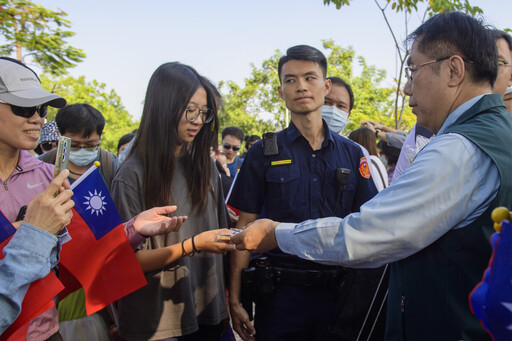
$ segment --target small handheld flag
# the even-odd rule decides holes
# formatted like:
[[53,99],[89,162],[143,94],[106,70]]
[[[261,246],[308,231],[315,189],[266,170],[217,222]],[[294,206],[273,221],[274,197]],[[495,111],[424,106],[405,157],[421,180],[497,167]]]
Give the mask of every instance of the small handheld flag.
[[61,252],[61,264],[78,280],[85,290],[86,310],[89,315],[105,307],[115,301],[146,285],[145,277],[127,238],[122,221],[114,205],[113,201],[97,167],[93,166],[72,184],[74,205],[72,222],[67,227],[72,240],[64,245]]

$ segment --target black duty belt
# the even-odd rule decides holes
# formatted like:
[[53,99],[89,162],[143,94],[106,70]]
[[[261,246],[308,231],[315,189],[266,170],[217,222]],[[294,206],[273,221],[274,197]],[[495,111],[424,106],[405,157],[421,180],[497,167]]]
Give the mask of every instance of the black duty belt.
[[276,267],[271,267],[275,284],[285,284],[309,286],[339,287],[343,280],[344,274],[344,270],[301,270]]

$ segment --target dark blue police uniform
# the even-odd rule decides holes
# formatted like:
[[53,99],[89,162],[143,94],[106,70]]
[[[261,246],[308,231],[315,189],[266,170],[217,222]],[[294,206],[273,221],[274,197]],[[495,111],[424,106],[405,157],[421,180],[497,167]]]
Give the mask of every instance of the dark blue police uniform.
[[[292,122],[288,128],[276,134],[280,154],[273,156],[264,156],[262,141],[258,141],[250,148],[240,171],[228,204],[247,213],[260,214],[274,220],[284,222],[301,222],[305,220],[332,216],[336,209],[336,216],[343,217],[350,213],[359,211],[359,207],[374,196],[378,192],[369,176],[368,166],[360,147],[352,141],[342,137],[330,131],[324,121],[325,138],[320,149],[315,151]],[[336,309],[337,288],[321,278],[320,283],[312,283],[308,276],[297,275],[295,270],[314,270],[310,273],[324,272],[329,273],[338,272],[340,268],[316,263],[283,253],[278,248],[266,254],[273,267],[280,269],[286,274],[288,268],[291,280],[278,281],[272,294],[260,297],[256,307],[255,323],[257,340],[326,340],[330,338],[327,327]],[[336,174],[337,168],[345,168],[351,170],[349,180],[340,195]],[[300,283],[303,279],[307,283]]]

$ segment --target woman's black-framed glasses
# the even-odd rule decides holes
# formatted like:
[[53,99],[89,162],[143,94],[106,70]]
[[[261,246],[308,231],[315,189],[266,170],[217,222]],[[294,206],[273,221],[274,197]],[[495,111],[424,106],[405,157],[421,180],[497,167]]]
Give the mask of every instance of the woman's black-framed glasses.
[[208,123],[212,120],[214,115],[213,110],[209,109],[201,110],[199,107],[195,106],[189,106],[189,107],[185,109],[185,117],[187,121],[192,122],[194,122],[201,114],[201,116],[203,123]]
[[17,106],[10,104],[11,110],[15,115],[26,118],[30,118],[31,117],[37,112],[41,118],[42,118],[46,117],[47,113],[47,109],[48,105],[44,105],[33,107],[23,107]]

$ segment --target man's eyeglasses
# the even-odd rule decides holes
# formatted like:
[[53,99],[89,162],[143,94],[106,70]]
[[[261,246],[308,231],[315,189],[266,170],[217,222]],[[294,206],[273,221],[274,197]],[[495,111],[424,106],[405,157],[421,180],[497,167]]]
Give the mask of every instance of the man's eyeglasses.
[[201,114],[201,116],[203,123],[209,123],[213,118],[214,114],[212,110],[210,109],[200,110],[200,108],[196,106],[191,106],[185,109],[185,116],[187,121],[192,122],[194,122]]
[[[429,65],[443,61],[448,59],[453,56],[445,56],[447,57],[442,57],[434,60],[428,61],[419,65],[408,65],[405,69],[405,74],[408,82],[412,82],[412,76],[414,72],[418,71],[421,67]],[[473,62],[464,58],[462,58],[464,62],[469,63],[473,63]]]
[[235,152],[240,150],[240,147],[229,145],[231,144],[223,144],[223,148],[229,150],[229,149],[233,149],[234,152],[235,150]]
[[44,142],[40,144],[41,148],[46,152],[58,147],[58,141],[47,141],[49,142]]
[[72,142],[70,147],[70,151],[76,152],[80,150],[80,149],[84,149],[89,152],[96,151],[98,150],[101,143],[101,142],[95,145],[86,144],[74,143]]
[[10,105],[12,111],[15,115],[26,118],[30,118],[37,112],[41,118],[44,118],[47,114],[47,105],[43,105],[34,107],[23,107],[12,105]]
[[498,60],[498,66],[512,67],[512,64],[511,66],[510,62],[502,60]]

